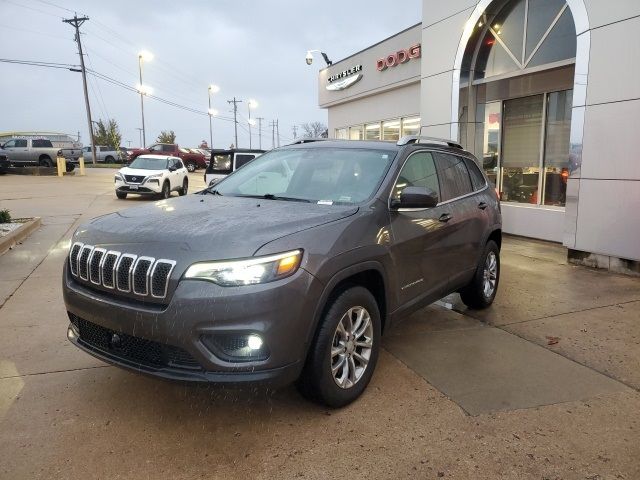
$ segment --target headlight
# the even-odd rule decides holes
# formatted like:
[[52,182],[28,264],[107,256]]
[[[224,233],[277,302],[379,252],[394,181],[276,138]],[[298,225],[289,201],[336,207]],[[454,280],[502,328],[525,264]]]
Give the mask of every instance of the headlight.
[[151,175],[147,177],[147,180],[152,179],[156,179],[162,177],[162,174],[153,174],[155,175]]
[[114,180],[115,181],[124,181],[124,180],[121,174],[120,173],[115,173]]
[[236,261],[199,262],[191,265],[185,273],[185,278],[207,280],[222,286],[238,286],[265,283],[284,278],[294,274],[299,268],[302,256],[302,250],[295,250],[279,254]]

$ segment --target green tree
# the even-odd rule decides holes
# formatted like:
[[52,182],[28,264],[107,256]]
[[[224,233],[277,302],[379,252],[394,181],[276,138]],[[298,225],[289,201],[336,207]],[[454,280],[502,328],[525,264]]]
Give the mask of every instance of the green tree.
[[156,142],[161,143],[175,144],[176,136],[175,132],[173,130],[169,130],[167,131],[163,130],[158,136]]
[[94,125],[94,140],[96,145],[108,146],[114,150],[118,151],[122,138],[117,122],[113,119],[108,119],[106,122],[101,119]]

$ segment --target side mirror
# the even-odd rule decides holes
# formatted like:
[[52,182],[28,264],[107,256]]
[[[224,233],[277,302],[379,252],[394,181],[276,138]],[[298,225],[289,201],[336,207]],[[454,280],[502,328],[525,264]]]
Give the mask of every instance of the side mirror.
[[171,166],[167,169],[171,172],[174,172],[178,169],[173,165]]
[[209,187],[211,187],[219,183],[222,179],[220,178],[215,178],[211,180],[208,186]]
[[406,187],[400,195],[400,199],[392,199],[390,205],[390,209],[409,208],[432,208],[437,206],[439,200],[437,192],[425,187]]

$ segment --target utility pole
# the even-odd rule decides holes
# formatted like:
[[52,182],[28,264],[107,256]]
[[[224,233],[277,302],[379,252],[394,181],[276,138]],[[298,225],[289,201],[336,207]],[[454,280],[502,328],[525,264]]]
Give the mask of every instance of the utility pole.
[[262,123],[263,119],[264,121],[264,117],[256,117],[257,121],[258,121],[259,131],[259,147],[260,151],[262,148],[261,141]]
[[269,124],[269,125],[272,129],[272,149],[276,148],[275,147],[275,130],[276,122],[272,120]]
[[237,105],[238,103],[242,103],[242,100],[237,100],[234,95],[233,100],[228,100],[228,104],[233,104],[234,121],[235,137],[235,148],[238,148],[238,141],[237,124],[238,126],[237,117]]
[[278,148],[280,147],[280,143],[279,126],[279,121],[280,120],[276,119],[275,124],[276,128],[277,140],[277,146]]
[[293,136],[294,140],[297,139],[297,129],[298,129],[297,125],[294,125],[292,128]]
[[75,14],[73,19],[63,19],[63,22],[72,25],[76,30],[75,41],[77,42],[80,59],[84,93],[86,110],[89,132],[89,137],[91,141],[92,155],[93,164],[96,164],[96,148],[94,139],[90,105],[88,95],[86,73],[82,48],[80,31],[79,28],[85,21],[89,20],[89,17],[82,17],[78,18]]

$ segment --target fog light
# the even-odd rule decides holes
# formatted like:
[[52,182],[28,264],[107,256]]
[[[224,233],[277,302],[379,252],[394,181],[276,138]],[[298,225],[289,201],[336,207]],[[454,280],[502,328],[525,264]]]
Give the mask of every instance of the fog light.
[[261,338],[259,336],[255,335],[250,335],[247,340],[247,344],[250,349],[253,350],[258,350],[262,348],[263,342]]
[[208,334],[201,337],[202,344],[219,358],[231,362],[242,362],[266,360],[270,353],[268,348],[261,337],[255,334]]

